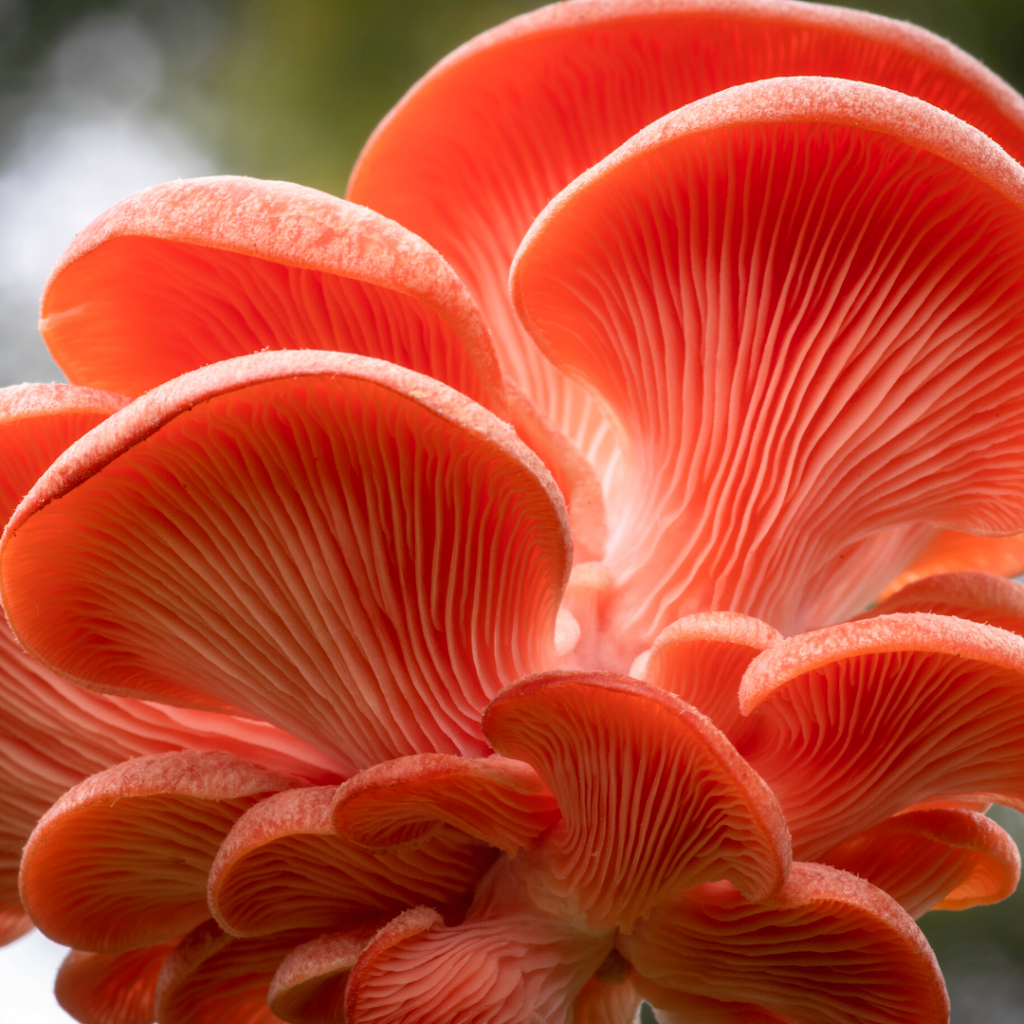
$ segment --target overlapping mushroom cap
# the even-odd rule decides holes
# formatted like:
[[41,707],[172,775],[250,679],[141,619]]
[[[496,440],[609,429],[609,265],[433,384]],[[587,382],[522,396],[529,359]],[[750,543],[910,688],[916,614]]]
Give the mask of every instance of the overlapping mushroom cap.
[[[11,630],[0,649],[8,873],[24,838],[19,895],[39,927],[74,948],[57,981],[61,1001],[85,1024],[260,1022],[626,1024],[646,998],[666,1021],[943,1022],[949,1015],[941,974],[913,916],[1003,899],[1020,876],[1016,847],[983,812],[990,802],[1024,806],[1024,604],[1015,585],[971,570],[1024,568],[1024,246],[1024,101],[965,55],[921,31],[870,16],[778,0],[573,1],[517,19],[458,50],[412,90],[367,144],[345,202],[298,186],[231,178],[169,183],[128,198],[83,232],[55,270],[43,301],[43,331],[72,386],[27,386],[0,395],[8,448],[0,587]],[[9,937],[28,924],[8,881],[3,922]],[[840,625],[894,585],[919,578],[858,619]]]

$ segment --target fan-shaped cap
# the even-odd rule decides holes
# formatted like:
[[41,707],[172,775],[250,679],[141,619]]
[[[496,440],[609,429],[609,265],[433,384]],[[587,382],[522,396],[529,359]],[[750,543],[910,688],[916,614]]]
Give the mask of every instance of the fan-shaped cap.
[[884,614],[919,612],[953,616],[983,623],[1024,635],[1024,586],[1017,582],[980,572],[960,572],[928,576],[910,583],[887,598],[859,618],[874,618]]
[[742,676],[753,658],[780,639],[780,634],[765,622],[733,612],[710,612],[688,616],[668,626],[658,637],[643,663],[643,677],[646,682],[672,692],[704,714],[735,744],[746,723],[740,714],[738,696]]
[[[67,789],[90,776],[128,758],[188,748],[225,750],[265,768],[322,783],[339,779],[343,768],[309,746],[266,723],[92,694],[53,674],[25,653],[4,621],[0,625],[0,902],[9,904],[13,929],[24,919],[18,910],[17,876],[22,847],[41,816]],[[73,442],[127,402],[124,397],[68,385],[30,384],[0,390],[0,514],[4,521],[47,468]]]
[[345,1021],[345,991],[349,973],[383,922],[371,922],[321,936],[296,948],[282,962],[271,983],[267,1001],[272,1012],[290,1024],[334,1024]]
[[1020,877],[1020,855],[1011,837],[992,820],[979,813],[951,808],[922,808],[894,816],[845,840],[820,858],[822,862],[860,876],[890,894],[916,919],[933,908],[956,910],[997,902],[1013,894]]
[[0,624],[0,906],[8,905],[9,931],[0,926],[0,939],[12,940],[29,926],[20,910],[18,875],[22,849],[40,818],[65,791],[92,775],[129,758],[184,749],[226,751],[275,772],[294,775],[314,784],[336,781],[344,775],[343,768],[313,748],[267,723],[91,693],[53,674],[24,652],[5,623]]
[[577,386],[559,377],[520,332],[508,304],[506,274],[517,245],[549,198],[656,118],[699,98],[737,84],[779,76],[828,75],[874,83],[933,102],[983,130],[1019,160],[1024,154],[1024,100],[974,59],[942,39],[909,24],[836,7],[779,0],[593,0],[552,5],[519,17],[472,40],[436,66],[406,95],[369,140],[352,175],[348,195],[409,227],[435,245],[469,286],[492,326],[506,370],[584,451],[608,427]]
[[364,770],[338,788],[334,798],[333,817],[335,829],[348,840],[367,849],[388,850],[417,847],[446,823],[511,854],[525,846],[531,846],[561,816],[555,799],[535,770],[525,763],[495,755],[485,759],[456,758],[450,755],[422,754],[387,762]]
[[564,818],[541,848],[552,890],[575,901],[594,929],[618,927],[628,930],[669,892],[726,877],[750,893],[765,897],[781,885],[789,866],[789,837],[783,817],[770,791],[711,722],[670,693],[627,678],[601,673],[555,672],[528,678],[503,691],[489,706],[484,716],[484,731],[498,752],[531,763],[554,793]]
[[655,909],[648,919],[639,922],[633,935],[619,937],[618,946],[641,975],[663,986],[717,1000],[752,1003],[785,1017],[831,1024],[855,1024],[868,1020],[882,1024],[945,1024],[949,1018],[949,1005],[938,964],[922,933],[893,899],[861,879],[823,865],[796,862],[779,897],[762,905],[746,901],[727,883],[715,883],[681,895]]
[[282,932],[261,939],[239,939],[223,934],[213,921],[208,921],[186,936],[166,959],[158,981],[156,995],[156,1019],[163,1024],[279,1024],[279,1019],[267,1006],[269,987],[280,964],[292,950],[315,937],[309,930]]
[[116,953],[103,953],[71,950],[58,971],[55,983],[55,996],[61,1007],[83,1024],[150,1024],[154,1020],[156,984],[165,959],[176,944],[172,943]]
[[442,380],[501,415],[505,409],[503,385],[487,330],[467,291],[442,258],[420,238],[378,213],[303,186],[235,177],[172,181],[134,194],[107,211],[80,233],[54,269],[43,297],[41,330],[57,362],[73,382],[135,395],[207,363],[268,349],[326,349],[382,358]]
[[186,751],[129,761],[96,775],[70,790],[43,816],[26,846],[21,871],[21,897],[39,928],[56,941],[85,950],[116,952],[162,943],[178,937],[210,916],[205,896],[207,876],[219,846],[237,819],[250,807],[270,794],[289,788],[294,783],[224,753]]
[[1024,808],[1024,749],[1019,741],[1024,722],[1024,640],[1009,632],[952,617],[915,613],[890,615],[823,629],[779,642],[750,663],[741,687],[740,705],[757,727],[742,752],[778,795],[793,835],[795,856],[815,859],[840,841],[916,803],[962,794]]
[[[729,609],[754,615],[789,633],[806,627],[809,613],[837,618],[862,606],[881,589],[892,566],[857,563],[857,544],[922,523],[979,533],[1006,534],[1024,525],[1020,432],[1024,427],[1024,291],[1024,170],[978,130],[919,100],[865,83],[823,78],[789,78],[735,87],[691,104],[648,127],[562,192],[535,222],[516,257],[511,282],[516,307],[532,335],[557,366],[602,395],[628,438],[626,498],[605,559],[618,578],[617,631],[649,642],[672,620],[695,610]],[[840,588],[848,607],[829,606],[820,593],[851,557],[859,567],[860,591]]]
[[498,853],[452,828],[443,828],[416,849],[397,853],[376,853],[361,849],[334,832],[331,815],[333,788],[302,788],[265,800],[240,817],[220,847],[209,873],[208,903],[217,921],[231,935],[254,938],[287,929],[306,928],[331,931],[350,923],[394,915],[412,906],[429,903],[435,906],[467,905],[477,884]]
[[63,384],[25,384],[0,389],[0,448],[4,452],[0,464],[0,519],[5,523],[45,469],[73,442],[125,405],[130,400],[123,395]]
[[500,687],[553,658],[554,621],[570,558],[564,505],[547,471],[505,424],[462,395],[431,379],[363,356],[283,351],[220,362],[148,393],[74,445],[37,484],[7,528],[2,555],[4,605],[20,639],[40,660],[89,687],[119,694],[255,715],[283,727],[348,765],[363,766],[418,751],[485,754],[478,714]]

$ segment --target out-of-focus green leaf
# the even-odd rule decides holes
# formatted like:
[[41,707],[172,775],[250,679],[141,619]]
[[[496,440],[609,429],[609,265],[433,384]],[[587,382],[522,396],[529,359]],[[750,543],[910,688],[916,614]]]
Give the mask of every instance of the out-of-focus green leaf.
[[408,87],[446,53],[486,28],[538,5],[523,0],[310,0],[252,0],[239,7],[237,33],[226,51],[222,73],[213,85],[228,107],[220,145],[227,168],[268,178],[285,178],[338,194],[343,193],[348,173],[367,135]]

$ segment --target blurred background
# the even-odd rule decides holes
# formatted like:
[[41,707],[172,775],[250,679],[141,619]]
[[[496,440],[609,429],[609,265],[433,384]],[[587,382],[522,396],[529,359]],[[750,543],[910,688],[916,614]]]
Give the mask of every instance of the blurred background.
[[[106,208],[138,188],[177,177],[227,172],[294,181],[340,195],[364,138],[404,91],[442,55],[483,29],[540,4],[515,0],[158,0],[0,0],[0,386],[30,380],[61,379],[36,330],[38,300],[50,268],[74,235]],[[1019,1024],[1024,1018],[1024,894],[1004,903],[963,913],[931,913],[921,922],[945,971],[953,1005],[953,1024]],[[1024,88],[1024,0],[867,0],[852,5],[915,22],[945,36],[978,57],[1020,90]],[[0,951],[1,1020],[51,1024],[71,1021],[55,1006],[49,988],[64,951],[34,934]],[[999,809],[993,815],[1024,845],[1024,816]]]

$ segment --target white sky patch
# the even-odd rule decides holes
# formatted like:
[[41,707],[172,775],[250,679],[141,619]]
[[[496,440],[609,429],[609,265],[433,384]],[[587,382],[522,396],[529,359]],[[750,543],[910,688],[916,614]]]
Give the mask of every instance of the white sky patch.
[[0,1019],[5,1022],[31,1022],[35,1024],[77,1024],[57,1004],[52,993],[54,976],[67,951],[35,931],[0,951],[0,990],[4,993]]
[[57,372],[50,361],[36,329],[39,297],[52,266],[77,232],[108,207],[135,190],[167,180],[214,173],[214,161],[191,144],[171,122],[153,112],[163,84],[163,63],[160,48],[137,20],[122,16],[92,19],[81,24],[56,47],[44,70],[40,87],[18,129],[16,139],[0,169],[0,386],[25,380],[51,380]]

